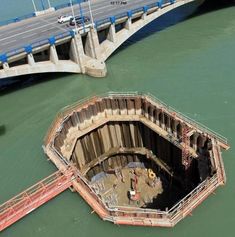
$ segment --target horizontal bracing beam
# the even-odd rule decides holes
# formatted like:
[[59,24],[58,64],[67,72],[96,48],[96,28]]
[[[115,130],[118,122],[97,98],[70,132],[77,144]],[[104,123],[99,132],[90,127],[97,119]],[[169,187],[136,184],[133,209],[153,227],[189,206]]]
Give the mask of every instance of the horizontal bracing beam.
[[120,155],[118,154],[127,155],[137,155],[137,154],[146,156],[147,159],[151,159],[152,160],[162,169],[166,172],[172,177],[174,176],[173,172],[169,166],[163,161],[155,155],[154,155],[152,151],[144,147],[134,147],[130,148],[122,147],[113,147],[106,152],[100,156],[94,159],[87,164],[82,167],[81,170],[81,174],[84,175],[92,168],[97,165],[100,164],[107,159],[115,155]]

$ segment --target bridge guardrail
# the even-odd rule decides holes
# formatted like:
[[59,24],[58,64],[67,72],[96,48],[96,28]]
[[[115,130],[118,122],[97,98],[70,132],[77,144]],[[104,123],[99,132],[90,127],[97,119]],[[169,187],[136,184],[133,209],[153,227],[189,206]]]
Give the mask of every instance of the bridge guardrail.
[[[62,9],[68,7],[72,6],[71,5],[70,2],[65,3],[61,4],[55,6],[54,9],[57,10]],[[74,5],[78,4],[78,1],[77,0],[73,0],[72,3]],[[87,2],[89,0],[83,0],[83,2]]]
[[18,48],[8,52],[6,54],[7,57],[10,57],[18,54],[24,52],[24,48],[20,47],[22,48]]
[[[7,52],[4,54],[8,57],[11,57],[20,53],[26,52],[25,51],[25,49],[26,45],[25,47],[21,47]],[[49,43],[48,39],[44,39],[34,42],[33,42],[29,45],[33,48],[36,48],[47,44]],[[58,34],[54,36],[56,40],[64,38],[71,35],[70,30],[69,32],[65,32],[60,34]]]
[[0,21],[0,26],[8,25],[9,24],[14,23],[30,18],[34,17],[37,15],[34,13],[31,13],[18,17],[3,21]]
[[[159,0],[154,3],[152,3],[148,5],[146,5],[148,9],[151,9],[157,7],[161,7],[159,6],[163,7],[164,4],[167,4],[172,3],[172,0]],[[96,28],[101,25],[107,23],[111,22],[110,21],[110,17],[109,17],[102,19],[95,22],[95,24]],[[136,14],[137,13],[142,12],[144,11],[143,7],[145,7],[144,6],[140,7],[130,10],[130,12],[132,12],[132,14]],[[128,16],[128,13],[126,12],[122,13],[119,14],[113,16],[117,19],[118,19]]]
[[65,32],[54,36],[56,40],[57,39],[61,39],[66,37],[70,35],[71,35],[70,30],[69,32]]
[[149,4],[146,6],[150,9],[156,7],[158,7],[158,3],[156,2],[154,3]]
[[137,8],[132,10],[132,12],[133,14],[138,13],[142,11],[143,11],[143,7],[139,7]]
[[125,13],[122,13],[115,15],[115,18],[118,19],[125,17],[127,17],[127,12],[123,12]]
[[104,19],[96,21],[95,24],[96,28],[101,25],[106,24],[104,23],[109,23],[110,21],[110,19],[108,18],[104,18]]
[[[72,6],[71,5],[69,1],[68,3],[60,4],[54,7],[55,10],[63,9],[64,8]],[[72,1],[73,4],[75,4],[75,1]],[[77,2],[76,1],[76,3],[77,3]]]
[[32,48],[40,47],[41,46],[48,43],[48,39],[42,39],[42,40],[35,42],[34,42],[31,44]]
[[[158,0],[154,5],[154,3],[147,5],[148,9],[150,9],[154,7],[156,7],[156,5],[163,7],[166,5],[171,4],[174,2],[178,2],[177,1],[169,0]],[[9,51],[3,54],[9,57],[16,55],[19,53],[24,52],[25,50],[26,45],[20,48]],[[48,43],[48,39],[44,39],[34,42],[31,43],[32,48],[39,47],[43,45],[43,41],[45,45],[46,44]],[[109,18],[105,18],[97,21],[95,23],[96,28],[101,25],[106,23],[110,22],[110,16]],[[64,34],[64,38],[65,37],[69,36],[69,34],[71,35],[70,31],[55,35],[54,34],[55,39],[62,39]],[[132,10],[130,11],[134,14],[138,12],[142,12],[144,11],[143,7],[145,6],[143,6]],[[125,13],[121,13],[114,16],[117,19],[127,16],[127,12],[123,12]],[[86,1],[88,0],[84,0],[84,2]],[[177,0],[180,1],[182,0]]]

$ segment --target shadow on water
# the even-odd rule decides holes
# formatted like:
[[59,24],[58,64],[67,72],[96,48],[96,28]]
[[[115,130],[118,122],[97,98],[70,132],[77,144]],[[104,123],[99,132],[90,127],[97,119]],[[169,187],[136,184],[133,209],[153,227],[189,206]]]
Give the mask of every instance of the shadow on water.
[[191,3],[176,9],[160,17],[149,24],[140,30],[120,46],[111,56],[111,57],[135,43],[155,33],[163,30],[184,20],[199,16],[206,13],[224,8],[230,7],[235,5],[235,0],[204,0],[206,1],[202,4],[198,8],[197,3]]
[[206,0],[198,9],[190,18],[193,17],[207,13],[213,11],[219,10],[223,8],[232,7],[230,6],[235,6],[235,0]]
[[4,125],[0,125],[0,136],[3,136],[6,132],[6,126]]
[[58,80],[63,79],[67,76],[71,74],[69,73],[45,73],[43,74],[38,74],[26,75],[15,77],[14,77],[3,79],[0,80],[0,96],[11,93],[17,90],[26,88],[30,86],[34,86],[38,84],[44,83],[53,80]]

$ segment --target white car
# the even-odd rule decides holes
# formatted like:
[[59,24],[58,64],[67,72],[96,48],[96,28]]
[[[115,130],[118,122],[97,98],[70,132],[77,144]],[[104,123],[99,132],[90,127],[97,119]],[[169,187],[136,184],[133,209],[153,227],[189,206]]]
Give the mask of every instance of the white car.
[[59,16],[57,22],[61,24],[66,22],[70,22],[70,19],[74,18],[70,15],[61,15],[63,16]]

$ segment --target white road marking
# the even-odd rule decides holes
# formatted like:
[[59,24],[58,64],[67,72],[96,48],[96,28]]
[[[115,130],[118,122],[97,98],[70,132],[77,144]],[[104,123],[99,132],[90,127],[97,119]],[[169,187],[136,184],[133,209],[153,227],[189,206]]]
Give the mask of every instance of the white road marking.
[[1,45],[5,45],[10,44],[17,41],[15,38],[14,40],[10,41],[8,41],[1,43]]
[[[55,24],[54,27],[54,28],[58,28],[60,30],[64,30],[63,26],[62,28],[57,22],[55,23],[53,24]],[[47,19],[43,19],[41,20],[49,24],[47,24],[48,26],[50,24],[49,21],[45,20]],[[52,27],[51,29],[53,29]],[[43,31],[42,30],[42,32],[43,32]]]
[[55,23],[49,23],[51,24],[41,26],[33,29],[31,29],[27,31],[22,32],[17,34],[15,34],[11,36],[0,39],[0,41],[4,41],[4,40],[12,38],[17,36],[22,35],[26,33],[34,31],[48,26],[48,25],[52,25]]
[[[40,22],[36,22],[33,24],[28,25],[24,26],[26,25],[22,26],[22,27],[24,30],[28,28],[35,27],[36,25],[40,25]],[[11,33],[9,34],[19,31],[19,27],[17,28],[7,32],[7,33]],[[0,33],[0,35],[4,35],[6,33]]]
[[24,35],[26,36],[21,37],[21,39],[30,37],[36,35],[40,34],[38,32],[36,33],[30,34]]

